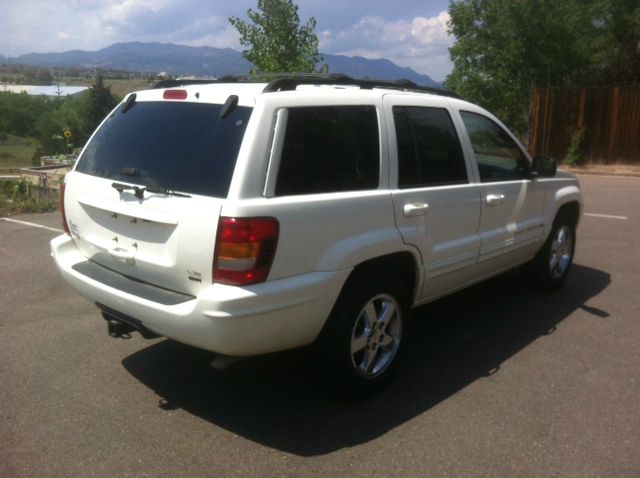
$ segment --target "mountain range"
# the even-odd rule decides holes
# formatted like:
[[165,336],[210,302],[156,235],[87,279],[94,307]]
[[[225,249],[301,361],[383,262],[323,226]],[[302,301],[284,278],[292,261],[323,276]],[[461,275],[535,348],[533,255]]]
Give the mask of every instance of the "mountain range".
[[[107,69],[155,73],[164,72],[176,76],[219,77],[229,75],[243,75],[248,73],[251,65],[240,52],[229,48],[193,47],[182,45],[155,43],[128,42],[118,43],[96,51],[74,50],[57,53],[31,53],[9,58],[0,55],[0,63],[11,63],[45,67],[70,67],[96,69]],[[341,73],[355,78],[398,79],[408,79],[420,85],[440,87],[441,85],[427,75],[420,74],[411,68],[401,67],[386,59],[370,59],[340,55],[324,54],[324,61],[329,67],[330,73]]]

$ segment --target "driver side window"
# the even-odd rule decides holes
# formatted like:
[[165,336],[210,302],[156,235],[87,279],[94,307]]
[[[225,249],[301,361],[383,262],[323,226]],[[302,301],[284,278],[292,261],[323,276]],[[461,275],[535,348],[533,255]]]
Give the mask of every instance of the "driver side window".
[[470,138],[478,165],[481,182],[504,181],[523,179],[527,177],[529,170],[529,161],[520,148],[506,132],[496,123],[490,119],[479,114],[466,111],[461,111],[460,113]]

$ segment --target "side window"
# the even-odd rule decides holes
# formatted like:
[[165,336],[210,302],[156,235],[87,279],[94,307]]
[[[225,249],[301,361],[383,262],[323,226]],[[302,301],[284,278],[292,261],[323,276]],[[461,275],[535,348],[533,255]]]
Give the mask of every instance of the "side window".
[[448,111],[442,108],[393,106],[393,110],[398,149],[399,172],[398,187],[407,188],[434,185],[458,184],[468,182],[466,167],[461,145]]
[[375,106],[332,106],[330,107],[297,107],[289,110],[286,132],[275,191],[278,196],[374,189],[379,185],[379,139],[377,113]]
[[498,124],[486,117],[472,112],[460,111],[462,118],[469,135],[475,154],[478,165],[481,182],[514,180],[526,177],[529,169],[529,163],[523,152],[508,134]]

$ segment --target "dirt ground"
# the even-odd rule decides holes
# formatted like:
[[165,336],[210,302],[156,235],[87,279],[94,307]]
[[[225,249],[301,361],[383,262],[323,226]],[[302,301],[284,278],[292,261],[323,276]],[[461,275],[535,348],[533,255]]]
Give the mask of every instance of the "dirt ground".
[[589,174],[602,175],[625,176],[640,177],[640,164],[635,165],[623,164],[613,164],[609,165],[599,164],[592,164],[576,167],[571,167],[564,165],[559,165],[559,170],[566,171],[576,174]]

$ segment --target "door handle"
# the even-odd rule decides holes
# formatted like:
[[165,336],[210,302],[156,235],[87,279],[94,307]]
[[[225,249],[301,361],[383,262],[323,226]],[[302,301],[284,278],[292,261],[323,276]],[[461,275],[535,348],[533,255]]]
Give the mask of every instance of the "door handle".
[[427,203],[410,203],[403,206],[403,215],[406,217],[425,215],[427,213],[429,206]]
[[486,204],[489,206],[500,205],[504,202],[505,196],[502,194],[488,194],[486,197]]

